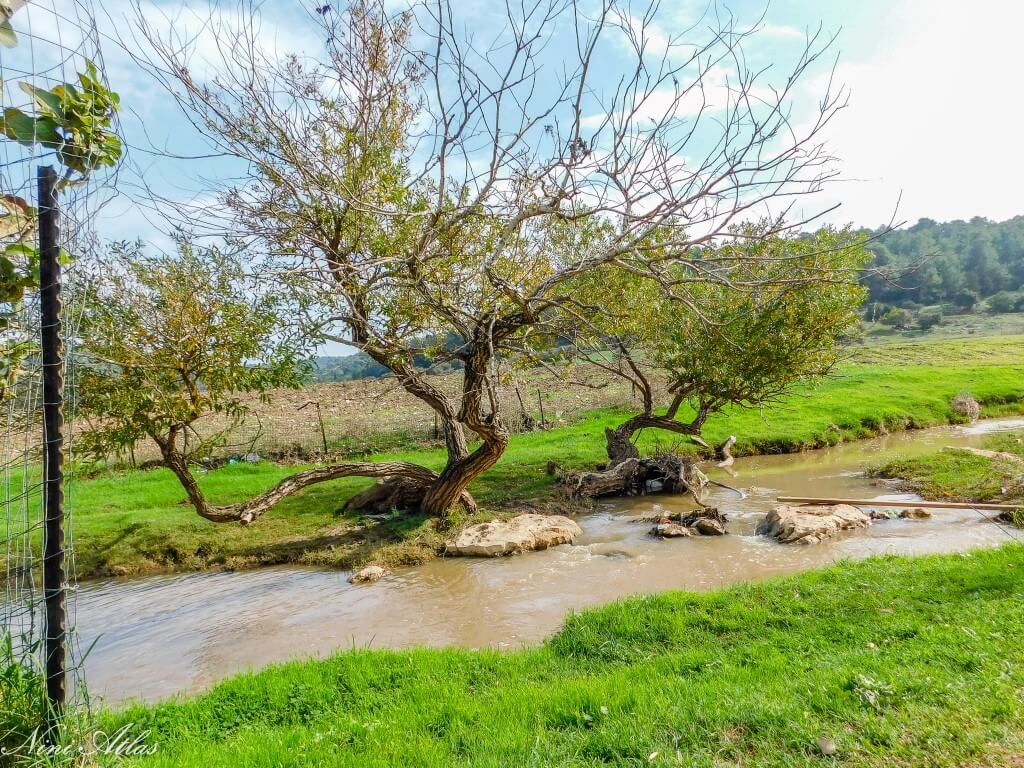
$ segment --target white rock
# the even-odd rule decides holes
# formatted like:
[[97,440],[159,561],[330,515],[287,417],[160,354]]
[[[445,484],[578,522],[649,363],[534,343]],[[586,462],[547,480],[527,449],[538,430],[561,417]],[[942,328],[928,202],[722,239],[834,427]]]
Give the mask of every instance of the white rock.
[[467,527],[460,532],[455,539],[446,543],[447,554],[467,556],[493,557],[533,550],[540,550],[572,541],[583,532],[578,524],[567,517],[555,515],[525,514],[506,520],[496,520]]
[[784,543],[794,542],[804,544],[818,543],[839,531],[870,526],[872,521],[869,516],[852,506],[843,504],[837,505],[815,505],[799,506],[781,505],[772,510],[758,526],[758,533],[775,538]]
[[383,577],[387,572],[382,566],[371,565],[363,568],[350,576],[348,580],[352,584],[365,583],[371,583],[376,581]]
[[665,520],[658,523],[651,531],[652,534],[666,538],[694,536],[694,532],[691,528]]

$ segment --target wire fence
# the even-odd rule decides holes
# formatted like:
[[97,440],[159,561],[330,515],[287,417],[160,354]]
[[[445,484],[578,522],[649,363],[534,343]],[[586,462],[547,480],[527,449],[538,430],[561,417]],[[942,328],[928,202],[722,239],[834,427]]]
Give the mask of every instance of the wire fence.
[[[67,158],[53,143],[54,129],[35,120],[42,112],[39,94],[70,84],[81,89],[79,76],[93,65],[102,77],[103,65],[92,4],[86,0],[35,0],[29,4],[11,3],[0,6],[0,43],[0,85],[5,113],[5,136],[0,138],[0,253],[26,276],[23,294],[5,293],[0,302],[0,347],[4,352],[0,383],[0,403],[5,421],[0,447],[4,516],[3,544],[4,558],[3,601],[0,605],[1,664],[11,680],[15,666],[26,673],[25,680],[40,680],[46,667],[45,614],[43,583],[44,463],[42,333],[40,290],[47,287],[26,279],[37,274],[40,254],[37,176],[40,168],[54,166],[62,173],[59,192],[60,230],[57,246],[70,263],[65,268],[64,288],[75,281],[74,259],[86,258],[98,249],[93,224],[96,214],[111,194],[111,178],[78,180],[64,173]],[[79,671],[83,653],[75,638],[74,576],[69,581],[49,587],[68,595],[66,661],[69,674],[68,704],[88,705],[88,694]],[[73,496],[66,496],[63,553],[67,573],[74,575]],[[75,359],[71,344],[80,308],[65,304],[62,315],[66,361]],[[65,403],[65,456],[73,456],[74,398]],[[74,391],[75,369],[61,362],[68,393]],[[25,116],[18,127],[14,110]],[[38,704],[45,715],[47,705],[45,699]],[[3,732],[5,741],[19,734]],[[58,95],[59,108],[66,104]]]
[[[233,459],[242,460],[253,454],[265,459],[302,462],[329,457],[341,457],[444,444],[435,413],[424,403],[406,392],[391,378],[313,384],[301,389],[273,391],[267,403],[254,398],[246,403],[249,412],[240,426],[232,431],[227,442],[215,449],[210,456],[214,463]],[[581,386],[542,371],[531,371],[519,381],[511,381],[501,388],[498,404],[505,422],[515,434],[573,423],[595,408],[637,406],[637,396],[624,380],[598,372],[586,372]],[[160,455],[155,443],[141,442],[128,453],[106,457],[108,463],[144,468],[159,463]],[[454,398],[460,392],[461,380],[456,374],[432,376],[432,382]],[[228,422],[210,417],[197,423],[193,440],[220,432]],[[81,430],[89,426],[83,421],[77,425]]]

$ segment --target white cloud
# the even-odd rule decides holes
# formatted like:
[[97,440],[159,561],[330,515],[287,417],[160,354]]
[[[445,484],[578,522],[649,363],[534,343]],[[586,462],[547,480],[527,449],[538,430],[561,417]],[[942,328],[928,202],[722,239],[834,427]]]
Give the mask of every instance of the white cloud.
[[836,78],[851,88],[851,104],[828,130],[830,149],[841,158],[844,183],[834,185],[829,195],[843,206],[831,219],[875,226],[888,220],[901,196],[898,218],[912,222],[923,216],[943,220],[981,215],[1001,220],[1024,212],[1019,189],[1023,171],[1024,101],[1020,97],[1020,30],[1024,24],[1024,5],[983,0],[967,4],[954,0],[908,0],[886,19],[887,36],[879,41],[873,54],[859,61],[845,57]]
[[757,35],[760,37],[765,37],[783,39],[804,39],[806,34],[793,26],[777,24],[765,23],[757,28]]

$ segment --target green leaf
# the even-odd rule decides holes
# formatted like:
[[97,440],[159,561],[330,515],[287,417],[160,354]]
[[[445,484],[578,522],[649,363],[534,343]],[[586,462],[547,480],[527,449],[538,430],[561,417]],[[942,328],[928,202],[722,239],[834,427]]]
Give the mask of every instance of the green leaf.
[[0,46],[8,48],[12,48],[16,47],[18,40],[17,36],[9,20],[7,20],[0,24]]
[[9,138],[20,143],[30,145],[34,143],[36,138],[36,121],[18,109],[12,107],[4,110],[2,122],[3,133]]
[[34,258],[38,252],[36,247],[24,242],[17,242],[8,245],[4,250],[4,256],[22,256],[30,259]]
[[37,87],[27,82],[19,82],[19,87],[34,100],[41,109],[52,114],[60,120],[65,118],[62,100],[58,94]]

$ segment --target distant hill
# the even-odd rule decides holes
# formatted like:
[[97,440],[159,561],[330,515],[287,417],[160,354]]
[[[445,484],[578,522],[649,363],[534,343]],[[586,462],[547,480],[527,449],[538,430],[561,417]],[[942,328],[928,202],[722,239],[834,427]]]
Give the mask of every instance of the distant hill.
[[917,268],[893,281],[878,277],[869,278],[870,301],[900,306],[915,305],[923,306],[947,304],[968,311],[984,300],[991,311],[1024,311],[1024,215],[1001,222],[994,222],[981,217],[940,223],[930,219],[922,219],[912,226],[882,235],[868,247],[875,255],[875,266],[902,269],[913,265]]

